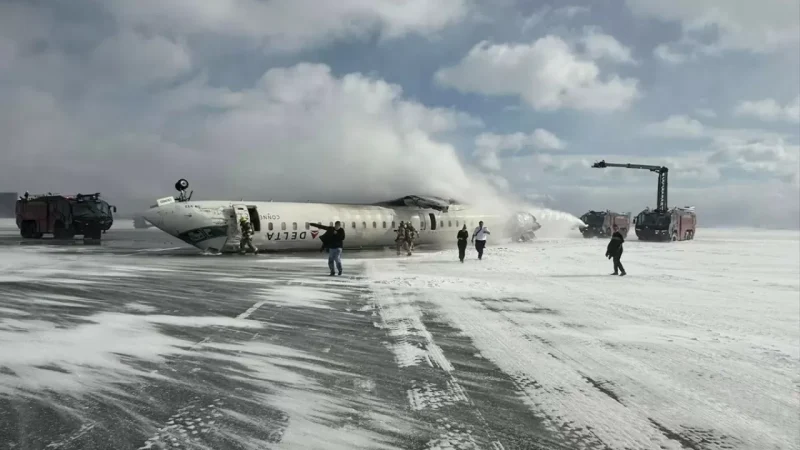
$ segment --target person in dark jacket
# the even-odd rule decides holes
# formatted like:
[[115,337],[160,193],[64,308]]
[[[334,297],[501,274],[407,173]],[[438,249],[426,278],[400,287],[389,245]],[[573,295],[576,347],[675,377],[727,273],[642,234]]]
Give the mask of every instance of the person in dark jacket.
[[341,221],[336,221],[333,227],[322,225],[323,224],[313,223],[308,225],[327,231],[320,239],[323,240],[323,245],[328,251],[328,264],[330,271],[330,276],[334,276],[336,273],[334,269],[334,263],[338,271],[338,275],[342,275],[342,264],[341,257],[344,238],[345,240],[345,231],[341,226]]
[[623,245],[624,239],[622,235],[618,230],[618,226],[614,224],[612,237],[607,247],[607,250],[605,256],[609,259],[613,258],[614,272],[612,275],[617,275],[622,276],[626,275],[625,270],[620,261],[623,251]]
[[469,233],[468,233],[466,224],[464,224],[462,229],[457,233],[457,244],[459,252],[459,259],[463,264],[465,257],[465,252],[467,245],[467,240],[469,237]]

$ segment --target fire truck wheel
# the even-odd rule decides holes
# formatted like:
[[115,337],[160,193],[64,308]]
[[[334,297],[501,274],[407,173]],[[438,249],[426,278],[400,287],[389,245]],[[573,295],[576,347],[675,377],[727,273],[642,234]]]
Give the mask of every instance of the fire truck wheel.
[[54,239],[71,239],[75,236],[74,230],[68,228],[61,222],[56,222],[54,226]]
[[26,238],[35,238],[36,233],[35,231],[35,224],[32,222],[23,222],[20,227],[20,233],[21,237]]
[[99,240],[101,239],[102,235],[102,230],[98,228],[90,228],[92,229],[88,229],[84,235],[84,239]]

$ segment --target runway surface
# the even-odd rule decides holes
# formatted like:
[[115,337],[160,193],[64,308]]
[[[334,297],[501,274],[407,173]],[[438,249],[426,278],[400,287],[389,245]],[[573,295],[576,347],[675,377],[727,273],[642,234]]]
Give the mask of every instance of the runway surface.
[[[755,272],[762,280],[746,296],[771,295],[757,308],[746,307],[731,291],[712,293],[732,282],[723,274],[693,294],[678,280],[683,272],[662,269],[688,250],[712,255],[728,248],[722,240],[646,248],[629,241],[629,279],[607,277],[610,262],[589,273],[580,260],[584,247],[596,251],[603,243],[578,239],[544,240],[529,246],[490,246],[486,260],[458,264],[454,250],[397,258],[392,252],[345,253],[345,275],[328,278],[324,254],[207,256],[156,230],[111,229],[100,245],[46,241],[23,242],[8,224],[0,235],[0,449],[389,449],[758,448],[796,448],[797,431],[789,429],[798,400],[791,387],[798,356],[792,298],[798,297],[798,262],[784,259],[784,274]],[[656,299],[643,299],[644,277],[672,291]],[[660,269],[641,270],[647,251],[662,252]],[[781,235],[774,244],[776,252],[793,250],[797,241]],[[717,322],[707,310],[722,307],[722,297],[728,304]],[[536,258],[539,269],[522,268],[517,262]]]

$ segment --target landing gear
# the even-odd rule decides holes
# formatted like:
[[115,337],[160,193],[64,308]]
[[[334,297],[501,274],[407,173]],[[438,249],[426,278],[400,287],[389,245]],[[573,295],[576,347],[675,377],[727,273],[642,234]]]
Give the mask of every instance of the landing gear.
[[189,182],[185,179],[179,179],[174,186],[176,190],[180,192],[179,198],[175,201],[181,202],[185,202],[190,200],[193,192],[192,190],[187,196],[186,191],[189,187]]

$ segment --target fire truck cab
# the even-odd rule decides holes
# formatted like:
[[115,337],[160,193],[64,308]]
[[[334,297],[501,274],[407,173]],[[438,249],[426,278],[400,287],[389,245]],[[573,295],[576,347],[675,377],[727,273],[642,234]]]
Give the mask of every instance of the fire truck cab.
[[15,210],[17,225],[23,238],[41,239],[44,234],[52,234],[55,239],[71,239],[78,235],[83,235],[84,239],[101,239],[102,233],[108,230],[113,223],[112,211],[116,212],[117,208],[100,199],[100,193],[93,194],[70,196],[54,194],[31,196],[27,193],[17,200]]
[[585,238],[602,237],[610,237],[613,233],[613,226],[616,225],[623,237],[627,237],[631,222],[631,212],[620,213],[608,210],[604,211],[595,211],[591,210],[579,218],[586,225],[578,227],[580,231]]
[[674,207],[665,211],[645,209],[634,219],[637,237],[643,241],[674,241],[693,240],[697,224],[697,219],[696,212],[694,207],[686,206],[688,207]]

